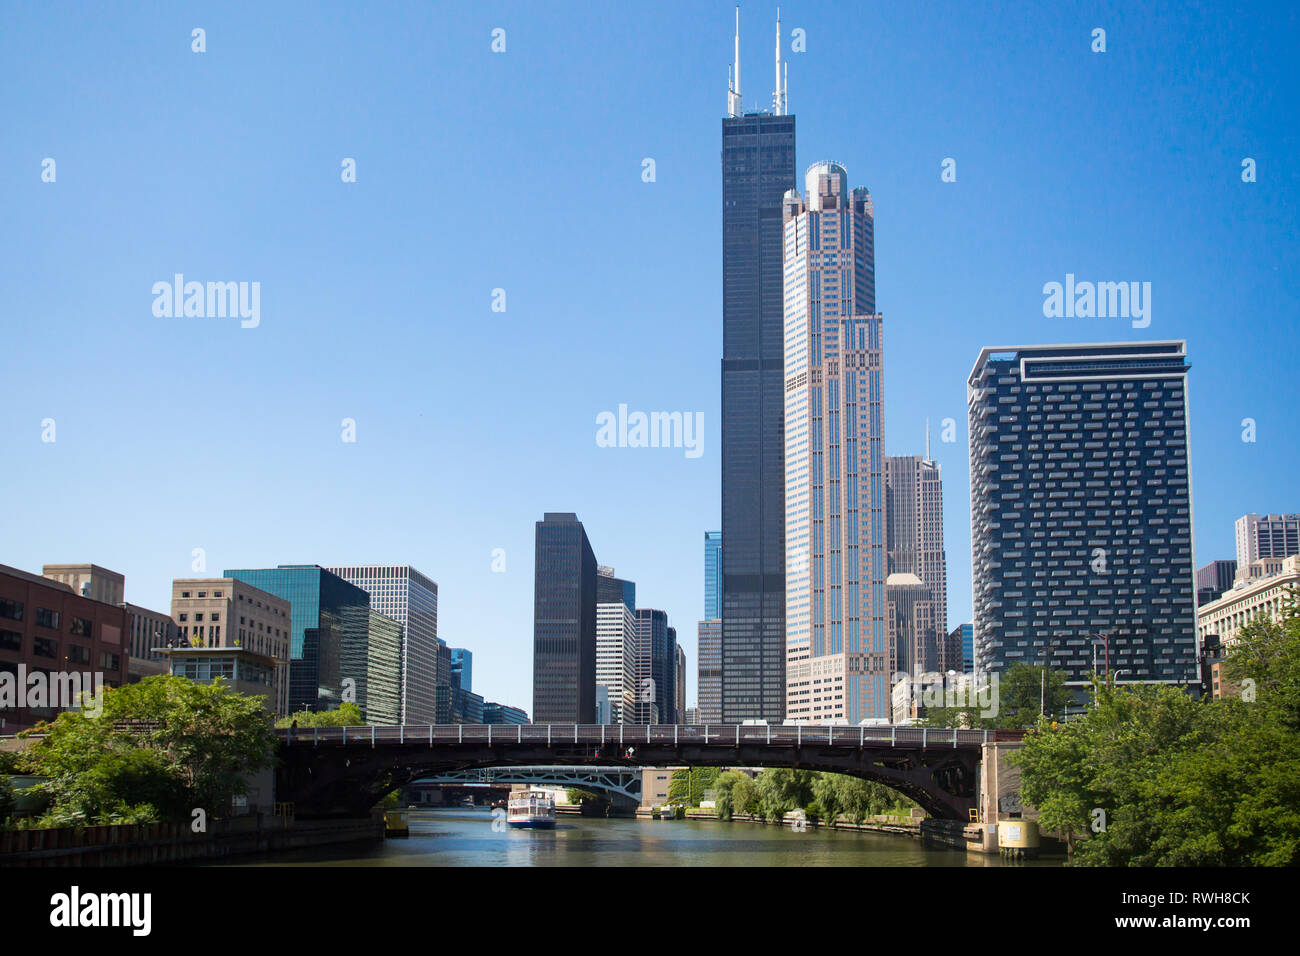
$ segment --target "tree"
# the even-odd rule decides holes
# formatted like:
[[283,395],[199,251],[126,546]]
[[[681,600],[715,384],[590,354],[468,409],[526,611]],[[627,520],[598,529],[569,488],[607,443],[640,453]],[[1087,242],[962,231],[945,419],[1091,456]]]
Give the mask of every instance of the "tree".
[[205,809],[211,818],[227,816],[233,797],[245,791],[244,777],[269,765],[274,740],[261,697],[238,694],[221,680],[205,685],[169,675],[157,675],[124,687],[104,689],[102,716],[95,718],[80,712],[65,712],[40,728],[46,735],[25,752],[24,761],[33,773],[51,778],[33,789],[47,794],[53,802],[46,818],[58,825],[170,820],[188,821],[193,809]]
[[293,727],[303,728],[320,727],[365,726],[366,722],[361,710],[355,703],[343,702],[336,710],[312,711],[304,710],[279,718],[276,722],[276,727],[282,729]]
[[673,772],[669,786],[669,802],[694,807],[699,806],[705,792],[714,787],[721,771],[717,767],[682,768]]
[[1022,767],[1021,793],[1025,801],[1039,810],[1043,828],[1063,832],[1071,844],[1075,834],[1088,834],[1073,856],[1077,864],[1215,866],[1296,865],[1300,860],[1300,621],[1292,607],[1283,622],[1255,621],[1242,630],[1223,664],[1230,681],[1254,680],[1255,698],[1194,701],[1180,690],[1168,686],[1094,687],[1094,705],[1080,718],[1055,726],[1044,720],[1012,759]]
[[0,776],[0,826],[5,826],[13,812],[16,801],[15,794],[8,776]]

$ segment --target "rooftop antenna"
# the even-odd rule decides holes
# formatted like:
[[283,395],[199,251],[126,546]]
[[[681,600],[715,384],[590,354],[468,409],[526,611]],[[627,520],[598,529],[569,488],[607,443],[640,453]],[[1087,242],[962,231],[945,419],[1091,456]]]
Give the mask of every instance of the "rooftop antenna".
[[[780,11],[778,6],[776,26],[775,71],[775,87],[773,95],[774,115],[784,115],[786,111],[786,102],[785,91],[782,80],[781,40]],[[788,78],[788,65],[786,74]]]
[[928,461],[932,460],[930,453],[930,426],[928,416],[926,422],[926,460]]
[[740,16],[738,3],[735,16],[736,20],[734,48],[734,78],[728,92],[728,112],[731,117],[738,117],[742,115],[742,104],[740,88],[740,53],[739,24]]

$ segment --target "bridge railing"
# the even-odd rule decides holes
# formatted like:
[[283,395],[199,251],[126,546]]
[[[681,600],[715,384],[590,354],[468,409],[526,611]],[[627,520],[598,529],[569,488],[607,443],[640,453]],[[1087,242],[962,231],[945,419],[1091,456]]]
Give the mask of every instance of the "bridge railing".
[[583,744],[630,750],[639,745],[742,744],[848,747],[891,745],[909,747],[967,747],[996,740],[1017,740],[1024,734],[1019,731],[994,731],[896,726],[727,724],[723,725],[686,724],[674,725],[492,724],[396,725],[392,726],[366,725],[347,727],[289,728],[278,732],[287,743],[319,746],[401,744],[417,745],[483,743],[495,744],[524,743],[552,746]]

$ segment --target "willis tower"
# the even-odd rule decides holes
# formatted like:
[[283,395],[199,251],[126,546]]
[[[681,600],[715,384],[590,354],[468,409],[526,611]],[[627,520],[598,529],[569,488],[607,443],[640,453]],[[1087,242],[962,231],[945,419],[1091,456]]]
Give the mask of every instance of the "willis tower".
[[728,89],[728,114],[722,121],[723,251],[723,354],[721,370],[722,446],[722,626],[721,645],[722,721],[732,724],[755,718],[780,723],[785,713],[785,615],[783,421],[783,194],[795,186],[795,118],[786,111],[786,82],[782,74],[780,21],[776,33],[776,87],[770,112],[744,112],[741,96],[739,11],[737,7],[734,71]]

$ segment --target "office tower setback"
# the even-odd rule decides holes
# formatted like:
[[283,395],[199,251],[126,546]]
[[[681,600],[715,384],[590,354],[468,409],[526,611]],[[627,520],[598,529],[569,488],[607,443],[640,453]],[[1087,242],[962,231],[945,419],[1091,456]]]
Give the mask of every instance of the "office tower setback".
[[[226,570],[223,578],[242,582],[289,603],[290,616],[289,675],[289,710],[336,710],[345,699],[345,679],[358,680],[362,675],[354,670],[345,670],[341,657],[343,647],[361,639],[369,621],[363,612],[370,609],[368,593],[318,565],[280,565],[275,568]],[[174,598],[173,614],[179,609]],[[177,580],[175,587],[189,583]],[[184,632],[185,622],[177,620]]]
[[[223,649],[239,648],[266,661],[249,658],[241,662],[247,665],[245,679],[258,675],[254,683],[268,675],[273,679],[273,691],[268,693],[268,709],[277,713],[288,713],[291,705],[291,645],[292,603],[273,592],[244,581],[221,578],[175,579],[172,584],[171,615],[176,627],[179,644],[182,648]],[[203,665],[213,665],[216,660],[190,656],[186,663],[186,674],[203,675]],[[176,674],[179,660],[169,655],[169,669]]]
[[942,480],[939,464],[925,456],[886,456],[886,532],[887,564],[889,573],[915,574],[930,589],[936,612],[936,622],[942,633],[947,633],[947,600],[946,555],[944,545]]
[[705,568],[704,587],[705,591],[704,620],[721,619],[722,570],[721,549],[721,531],[705,532],[704,560]]
[[401,723],[426,724],[436,722],[438,687],[450,688],[450,669],[445,660],[440,667],[440,646],[445,647],[438,637],[438,584],[409,565],[351,565],[326,567],[327,571],[369,595],[370,607],[397,622],[402,628],[401,697]]
[[886,595],[888,612],[887,633],[890,656],[891,686],[899,679],[900,674],[908,675],[914,680],[939,669],[940,629],[937,625],[937,604],[930,589],[917,575],[909,573],[894,573],[887,576]]
[[537,723],[591,723],[595,722],[597,562],[584,529],[574,513],[547,513],[535,526],[535,597],[534,606],[533,717]]
[[1196,602],[1198,607],[1216,600],[1233,587],[1238,562],[1234,560],[1215,560],[1198,569],[1196,575],[1197,598]]
[[721,369],[721,408],[722,594],[720,611],[722,623],[723,719],[731,723],[755,718],[779,722],[784,714],[785,622],[784,520],[782,322],[782,196],[795,185],[795,117],[786,113],[785,81],[782,77],[772,113],[744,113],[740,89],[739,24],[737,15],[736,60],[728,95],[728,116],[722,120],[723,354]]
[[597,565],[597,604],[603,603],[622,602],[629,609],[635,609],[635,598],[636,588],[635,583],[616,577],[612,567]]
[[791,189],[784,198],[784,337],[787,719],[802,720],[888,718],[891,712],[889,648],[886,615],[885,488],[882,405],[882,317],[875,312],[872,199],[866,188],[849,189],[847,171],[836,163],[813,163],[806,175],[806,197]]
[[1243,568],[1263,558],[1283,558],[1300,553],[1300,514],[1275,514],[1261,515],[1252,513],[1244,515],[1236,521],[1235,526],[1238,569]]
[[462,648],[449,648],[451,684],[466,692],[472,692],[472,652]]
[[722,723],[721,620],[705,620],[698,623],[697,637],[698,641],[697,692],[700,721],[706,723]]
[[666,611],[638,607],[636,614],[637,640],[636,705],[636,724],[657,724],[674,722],[672,715],[675,704],[675,676],[676,670],[675,629],[668,626]]
[[638,640],[635,611],[621,600],[597,604],[596,655],[596,684],[599,691],[603,689],[606,711],[597,722],[604,723],[634,722],[637,693],[637,645]]
[[954,668],[965,675],[974,672],[974,632],[973,623],[965,623],[953,629],[949,634],[948,641],[955,644],[959,650],[960,658],[960,667]]
[[974,632],[977,669],[1001,671],[1020,661],[1066,670],[1068,682],[1081,693],[1093,665],[1093,643],[1108,634],[1111,675],[1124,682],[1199,683],[1196,665],[1195,577],[1193,567],[1187,407],[1187,365],[1184,342],[1167,341],[985,348],[968,379],[971,493]]

